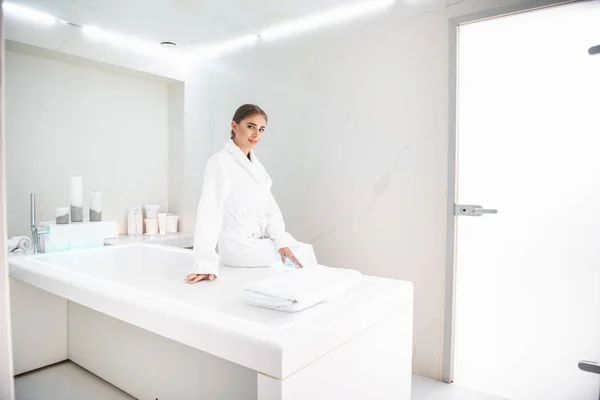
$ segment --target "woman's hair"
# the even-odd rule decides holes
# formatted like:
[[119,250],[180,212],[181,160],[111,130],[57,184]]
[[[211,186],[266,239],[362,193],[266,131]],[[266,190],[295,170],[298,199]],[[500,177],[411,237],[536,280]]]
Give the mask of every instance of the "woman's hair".
[[[233,117],[233,121],[239,124],[245,119],[255,115],[262,115],[268,122],[268,118],[266,114],[259,106],[252,104],[244,104],[237,109]],[[231,134],[231,139],[233,139],[235,135],[234,131],[232,129]]]

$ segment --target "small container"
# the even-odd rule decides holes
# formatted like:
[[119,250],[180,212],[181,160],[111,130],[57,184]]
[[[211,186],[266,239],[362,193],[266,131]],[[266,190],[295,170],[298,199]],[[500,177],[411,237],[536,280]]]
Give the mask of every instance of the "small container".
[[96,222],[102,220],[102,193],[97,191],[89,192],[89,220]]
[[157,234],[158,230],[158,219],[145,219],[146,233],[146,235],[153,235]]
[[151,219],[158,219],[158,212],[161,206],[157,205],[146,205],[144,206],[146,217],[146,218]]
[[136,236],[138,236],[142,235],[144,231],[143,222],[143,213],[141,208],[138,208],[138,212],[136,214]]
[[177,233],[178,231],[178,226],[179,216],[174,214],[167,214],[167,233]]
[[70,220],[70,208],[68,207],[59,207],[57,208],[56,209],[56,224],[69,224]]
[[127,220],[128,224],[128,228],[127,232],[129,236],[133,236],[136,235],[136,207],[130,207],[128,212],[128,216]]
[[133,236],[137,236],[143,234],[143,215],[141,207],[134,206],[129,208],[128,219],[128,235]]
[[158,216],[158,222],[159,232],[161,235],[165,235],[166,234],[167,226],[167,214],[165,213],[159,213]]
[[70,216],[72,222],[83,222],[83,193],[82,189],[83,187],[82,180],[82,176],[72,176],[70,179]]

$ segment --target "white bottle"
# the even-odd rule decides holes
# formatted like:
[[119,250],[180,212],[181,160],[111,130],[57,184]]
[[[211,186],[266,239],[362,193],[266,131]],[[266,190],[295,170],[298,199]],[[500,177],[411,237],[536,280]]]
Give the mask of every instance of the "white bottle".
[[137,231],[136,224],[136,207],[131,207],[129,208],[128,217],[128,231],[127,231],[129,236],[135,236]]
[[158,216],[158,221],[159,231],[160,235],[165,235],[167,230],[167,213],[159,213]]
[[141,207],[136,207],[136,235],[139,236],[143,234],[143,212]]

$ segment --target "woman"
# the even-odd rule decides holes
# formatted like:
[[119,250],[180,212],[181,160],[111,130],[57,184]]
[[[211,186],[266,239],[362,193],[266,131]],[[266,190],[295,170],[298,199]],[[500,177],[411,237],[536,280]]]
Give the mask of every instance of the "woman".
[[232,267],[262,267],[271,266],[279,262],[286,263],[286,257],[297,267],[302,268],[304,264],[317,264],[312,246],[297,242],[285,229],[283,218],[279,208],[271,193],[271,178],[257,158],[253,151],[262,139],[267,123],[267,114],[259,107],[248,103],[238,108],[231,124],[231,139],[226,143],[225,148],[210,158],[205,169],[202,193],[198,209],[194,243],[194,268],[185,280],[190,283],[196,283],[203,280],[213,280],[218,276],[220,263]]

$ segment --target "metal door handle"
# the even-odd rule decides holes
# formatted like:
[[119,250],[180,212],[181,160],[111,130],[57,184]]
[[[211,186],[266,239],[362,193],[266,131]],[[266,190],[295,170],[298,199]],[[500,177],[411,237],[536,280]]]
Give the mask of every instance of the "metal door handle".
[[600,364],[594,362],[584,361],[580,361],[578,364],[579,368],[584,371],[593,373],[598,374],[600,374]]
[[497,214],[499,210],[493,209],[486,209],[479,205],[471,205],[455,204],[455,215],[460,216],[481,216],[484,214]]
[[477,214],[497,214],[499,210],[493,209],[475,208],[474,211]]

